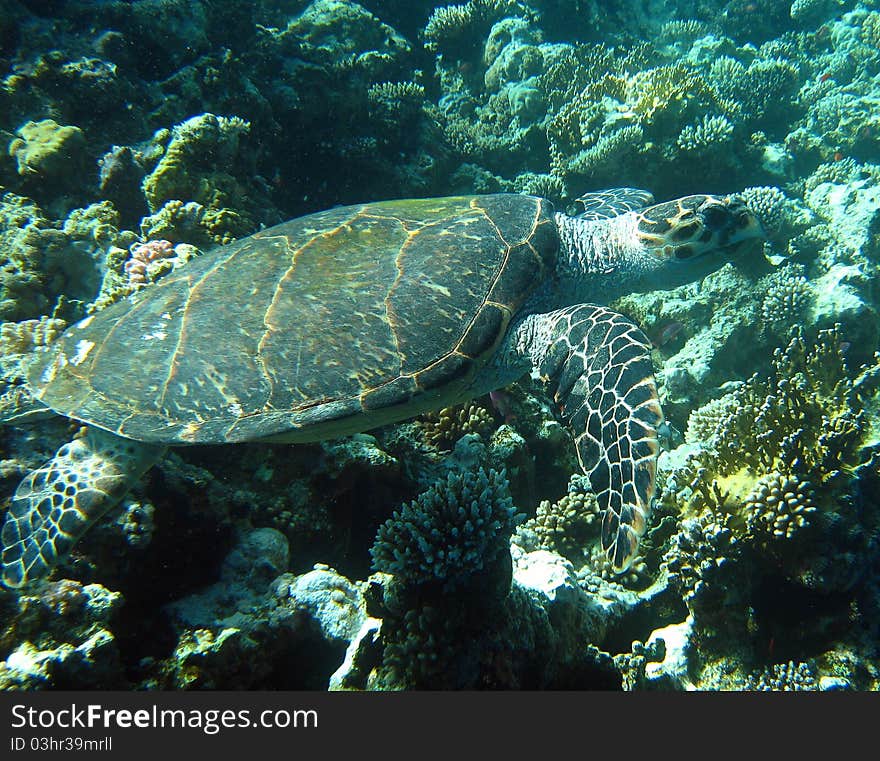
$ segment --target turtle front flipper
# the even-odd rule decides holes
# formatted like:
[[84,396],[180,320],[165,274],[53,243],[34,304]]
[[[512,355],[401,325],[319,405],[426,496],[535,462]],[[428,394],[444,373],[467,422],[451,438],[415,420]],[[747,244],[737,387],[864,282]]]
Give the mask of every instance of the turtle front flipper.
[[9,588],[20,588],[45,577],[88,528],[120,500],[136,480],[162,456],[165,447],[127,440],[98,429],[90,428],[83,435],[62,446],[51,460],[25,477],[15,492],[2,529],[2,581]]
[[602,547],[615,570],[620,572],[628,568],[636,556],[640,537],[644,534],[655,487],[656,462],[659,450],[657,430],[663,421],[650,356],[650,342],[638,327],[621,315],[601,306],[584,304],[526,318],[518,330],[518,345],[527,352],[537,373],[550,384],[563,418],[574,434],[578,457],[604,512],[601,535]]

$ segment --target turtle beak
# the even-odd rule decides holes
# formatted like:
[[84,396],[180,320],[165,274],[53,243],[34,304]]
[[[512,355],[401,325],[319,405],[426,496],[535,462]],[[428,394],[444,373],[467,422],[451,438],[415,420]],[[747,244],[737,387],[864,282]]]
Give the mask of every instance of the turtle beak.
[[732,194],[718,199],[726,209],[726,216],[721,222],[719,233],[719,247],[724,247],[742,242],[742,241],[767,237],[766,233],[758,218],[749,208],[740,195]]

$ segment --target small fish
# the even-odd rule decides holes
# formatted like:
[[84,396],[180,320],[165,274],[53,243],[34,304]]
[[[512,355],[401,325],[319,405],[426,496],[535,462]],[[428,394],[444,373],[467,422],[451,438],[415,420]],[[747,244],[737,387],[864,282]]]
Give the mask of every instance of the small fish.
[[652,341],[657,348],[662,347],[672,342],[681,334],[684,329],[684,324],[678,321],[672,321],[665,324],[660,330],[655,332]]
[[512,411],[511,397],[505,392],[498,390],[488,392],[493,409],[503,416],[504,423],[509,424],[516,419],[516,415]]

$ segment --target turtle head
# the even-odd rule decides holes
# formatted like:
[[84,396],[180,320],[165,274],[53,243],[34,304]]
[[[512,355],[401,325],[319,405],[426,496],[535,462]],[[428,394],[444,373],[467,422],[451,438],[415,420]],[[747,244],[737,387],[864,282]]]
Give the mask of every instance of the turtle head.
[[759,220],[739,196],[692,195],[651,206],[638,213],[637,234],[647,250],[659,259],[666,261],[685,262],[715,250],[730,247],[745,240],[766,237]]

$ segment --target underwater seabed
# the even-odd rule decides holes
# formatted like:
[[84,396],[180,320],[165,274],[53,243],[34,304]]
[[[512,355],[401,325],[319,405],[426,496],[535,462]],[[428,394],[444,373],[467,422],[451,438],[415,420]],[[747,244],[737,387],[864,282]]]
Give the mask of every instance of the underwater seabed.
[[[0,418],[12,417],[27,404],[23,365],[74,322],[154,283],[202,252],[288,218],[341,204],[461,193],[526,192],[572,211],[583,192],[618,186],[646,187],[660,200],[692,193],[739,192],[762,222],[769,238],[685,286],[625,295],[608,305],[635,320],[650,338],[666,421],[655,504],[639,558],[625,574],[614,574],[599,547],[599,509],[544,387],[527,377],[500,392],[365,434],[316,444],[174,448],[74,549],[44,586],[29,592],[0,591],[0,686],[6,689],[519,689],[876,690],[880,685],[880,388],[880,290],[880,5],[874,0],[616,2],[473,0],[459,4],[331,0],[53,4],[5,0],[0,27]],[[5,509],[19,481],[69,439],[76,425],[58,417],[0,429],[0,511]]]

